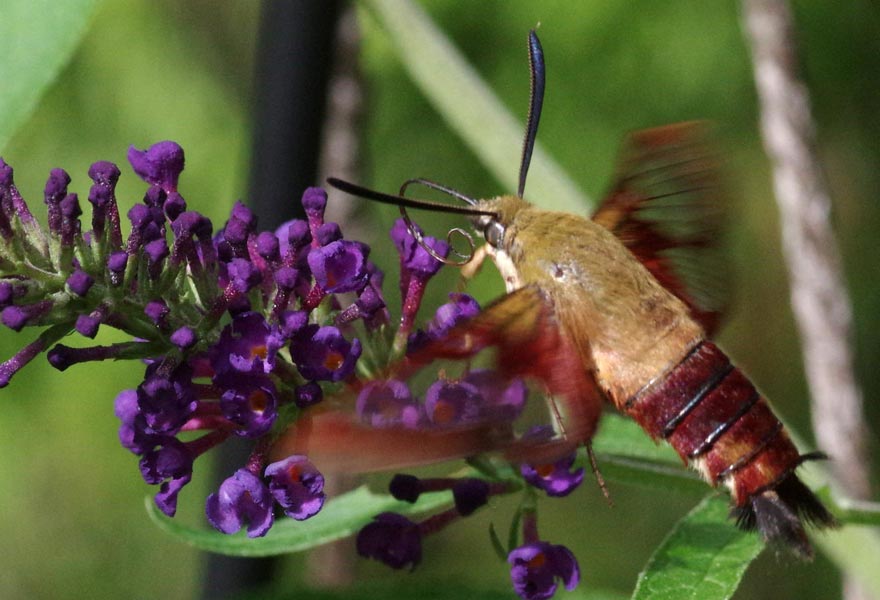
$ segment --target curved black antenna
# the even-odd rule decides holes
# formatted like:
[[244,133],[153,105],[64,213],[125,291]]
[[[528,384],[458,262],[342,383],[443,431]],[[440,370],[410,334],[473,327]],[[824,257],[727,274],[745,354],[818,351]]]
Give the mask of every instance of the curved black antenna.
[[546,75],[543,51],[535,30],[530,30],[528,40],[530,76],[530,97],[526,131],[524,137],[517,195],[522,199],[524,192],[525,184],[534,146],[543,103]]
[[[460,260],[452,260],[439,254],[425,242],[420,230],[411,220],[404,206],[399,206],[400,213],[405,222],[410,233],[420,246],[434,258],[440,262],[452,266],[462,266],[470,262],[475,253],[475,244],[471,235],[463,229],[455,227],[447,231],[446,240],[451,252],[455,254]],[[401,186],[399,192],[402,197],[410,184],[419,184],[455,197],[469,204],[476,205],[476,201],[452,188],[424,178],[414,178],[405,181]],[[455,249],[452,239],[456,233],[467,241],[468,247],[468,254],[462,254]]]
[[[483,215],[497,217],[497,213],[473,207],[456,206],[443,204],[436,202],[405,197],[376,191],[333,177],[328,177],[327,183],[337,189],[350,194],[382,203],[409,208],[468,215]],[[455,192],[456,197],[465,197]],[[436,188],[443,191],[441,187]]]

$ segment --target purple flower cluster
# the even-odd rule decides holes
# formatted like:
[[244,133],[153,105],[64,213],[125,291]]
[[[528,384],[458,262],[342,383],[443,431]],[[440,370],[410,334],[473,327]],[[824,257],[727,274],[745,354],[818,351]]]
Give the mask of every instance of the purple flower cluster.
[[[382,291],[383,274],[369,259],[370,247],[344,238],[339,225],[323,220],[328,195],[321,188],[309,188],[301,199],[307,218],[288,222],[274,232],[257,230],[257,217],[242,203],[235,204],[224,227],[217,232],[206,217],[189,209],[177,188],[185,157],[178,144],[168,141],[127,152],[132,169],[148,186],[142,202],[129,209],[127,237],[115,195],[121,171],[110,162],[96,162],[89,168],[91,225],[83,227],[78,196],[67,190],[72,178],[62,169],[52,169],[44,190],[48,227],[38,223],[13,182],[13,169],[0,159],[0,321],[12,330],[39,325],[44,332],[0,366],[0,387],[43,351],[59,371],[81,362],[133,358],[145,362],[144,379],[134,388],[121,391],[114,402],[121,445],[138,457],[143,480],[158,487],[154,502],[165,515],[174,516],[180,491],[191,481],[196,459],[234,435],[254,441],[249,459],[206,498],[206,518],[218,531],[229,535],[245,528],[249,537],[265,536],[280,513],[301,521],[319,513],[325,502],[324,477],[308,456],[307,443],[301,452],[279,454],[275,445],[292,423],[313,413],[311,407],[333,397],[333,406],[345,406],[359,426],[396,432],[476,431],[489,426],[514,440],[514,424],[522,412],[528,392],[523,381],[503,379],[496,371],[466,366],[458,377],[443,372],[418,386],[412,376],[427,363],[408,364],[407,354],[426,350],[480,312],[474,298],[454,293],[422,330],[415,328],[427,285],[450,249],[446,243],[413,231],[399,219],[390,233],[400,257],[401,317],[394,330]],[[455,506],[416,522],[394,513],[379,514],[357,537],[358,552],[396,568],[415,567],[422,559],[421,539],[484,506],[492,496],[524,490],[527,499],[541,489],[551,496],[564,496],[580,484],[583,474],[570,456],[548,465],[520,465],[521,475],[482,471],[480,477],[423,479],[399,474],[390,483],[394,497],[413,503],[425,492],[451,491]],[[514,589],[524,598],[548,598],[561,580],[569,590],[578,582],[577,564],[567,549],[540,541],[525,511],[524,545],[509,552]],[[130,341],[75,349],[57,342],[72,332],[93,339],[104,325],[130,334]]]
[[[380,288],[381,274],[368,259],[369,247],[344,239],[337,224],[323,222],[326,193],[317,187],[306,191],[303,200],[308,219],[288,223],[276,233],[258,231],[256,217],[241,202],[235,205],[224,228],[216,233],[209,219],[188,209],[177,188],[185,153],[175,142],[161,142],[145,150],[129,149],[128,158],[135,173],[149,185],[142,202],[129,209],[130,232],[125,239],[115,193],[120,171],[113,163],[97,162],[88,170],[93,182],[88,198],[92,206],[92,229],[83,232],[77,195],[67,192],[71,177],[61,169],[52,169],[44,191],[49,230],[40,227],[14,185],[12,168],[0,160],[0,236],[2,240],[1,321],[15,331],[27,326],[51,326],[43,335],[0,366],[0,386],[44,349],[51,363],[61,371],[79,362],[125,358],[142,359],[147,363],[143,380],[135,389],[121,391],[115,402],[121,444],[139,457],[143,480],[159,486],[156,505],[169,516],[176,512],[178,492],[191,480],[194,460],[232,435],[256,439],[255,449],[246,466],[234,473],[207,502],[208,519],[222,532],[231,533],[247,523],[249,535],[264,535],[270,526],[275,505],[294,518],[303,519],[315,514],[324,503],[323,478],[304,455],[269,463],[268,441],[286,407],[314,404],[323,398],[323,386],[351,379],[363,346],[354,335],[356,320],[371,332],[389,322]],[[131,333],[132,341],[106,346],[74,348],[54,343],[72,330],[92,339],[103,324]],[[343,312],[341,293],[355,298]]]

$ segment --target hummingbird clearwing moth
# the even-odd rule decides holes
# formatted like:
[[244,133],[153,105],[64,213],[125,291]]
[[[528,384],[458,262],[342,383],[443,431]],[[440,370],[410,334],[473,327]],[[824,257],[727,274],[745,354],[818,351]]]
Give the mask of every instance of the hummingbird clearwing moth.
[[[315,414],[311,433],[298,436],[318,462],[321,450],[338,455],[345,435],[360,435],[356,454],[342,459],[354,470],[399,465],[395,457],[410,455],[411,463],[498,449],[513,460],[536,455],[545,458],[591,441],[605,401],[635,420],[654,440],[664,440],[711,485],[729,488],[737,524],[744,529],[758,529],[766,540],[781,541],[802,557],[813,556],[802,522],[820,527],[835,526],[834,518],[794,472],[802,462],[822,455],[799,453],[760,392],[709,338],[717,329],[726,295],[714,253],[723,222],[723,206],[714,158],[707,150],[704,123],[684,123],[633,133],[627,141],[609,192],[592,217],[542,210],[522,198],[543,101],[544,63],[539,40],[532,30],[529,37],[532,90],[517,194],[478,201],[425,179],[405,183],[400,195],[384,194],[336,179],[327,180],[332,186],[352,194],[399,206],[406,219],[405,207],[467,214],[486,243],[466,268],[472,272],[481,258],[491,257],[505,281],[508,293],[468,321],[406,358],[412,370],[437,359],[466,359],[489,346],[496,350],[499,370],[505,375],[541,381],[558,421],[559,440],[538,444],[519,442],[490,424],[444,432],[412,433],[390,442],[360,440],[373,435],[368,428],[351,425],[333,411]],[[402,196],[407,185],[414,182],[448,193],[471,206],[445,206]]]

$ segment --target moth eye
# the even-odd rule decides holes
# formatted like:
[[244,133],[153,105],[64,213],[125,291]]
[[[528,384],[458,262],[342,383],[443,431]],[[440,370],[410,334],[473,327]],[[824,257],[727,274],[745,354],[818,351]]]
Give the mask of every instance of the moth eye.
[[487,243],[496,248],[500,247],[503,241],[505,229],[503,225],[497,221],[492,221],[486,225],[483,232]]

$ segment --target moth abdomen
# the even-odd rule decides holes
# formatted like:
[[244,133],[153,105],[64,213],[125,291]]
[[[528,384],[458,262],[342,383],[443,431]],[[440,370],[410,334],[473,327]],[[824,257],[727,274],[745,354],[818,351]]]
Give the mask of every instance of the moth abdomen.
[[749,380],[714,343],[702,340],[688,353],[683,360],[663,377],[654,381],[624,403],[623,409],[654,438],[667,440],[686,463],[692,464],[711,485],[723,484],[731,490],[738,525],[746,529],[758,527],[766,539],[783,542],[801,556],[810,557],[812,553],[803,530],[802,519],[821,527],[834,525],[834,519],[810,490],[797,479],[794,471],[804,460],[818,456],[800,454],[765,400]]

